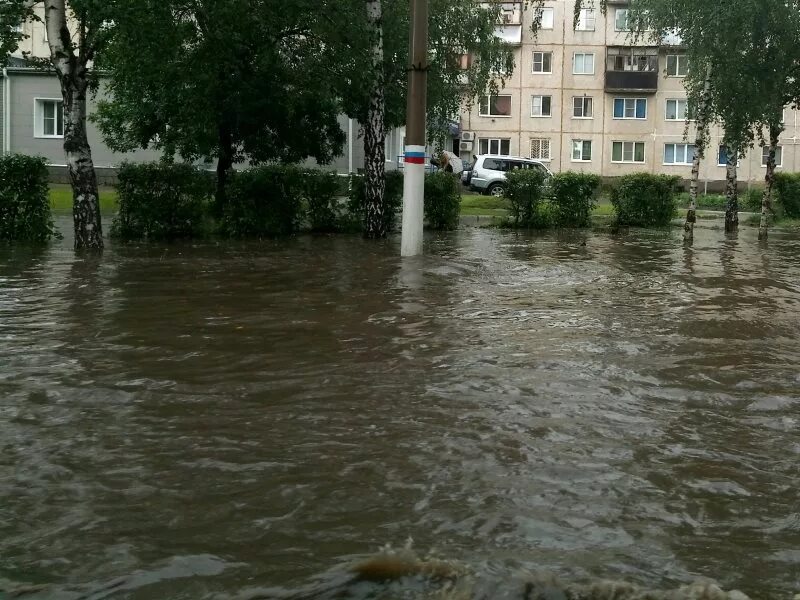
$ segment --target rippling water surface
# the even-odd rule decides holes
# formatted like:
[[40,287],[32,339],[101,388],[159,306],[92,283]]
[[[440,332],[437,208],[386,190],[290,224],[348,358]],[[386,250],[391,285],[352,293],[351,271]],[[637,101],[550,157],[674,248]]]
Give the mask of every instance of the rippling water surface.
[[490,572],[542,566],[568,577],[618,577],[657,588],[708,575],[759,598],[786,598],[800,583],[800,237],[775,232],[766,249],[746,230],[734,241],[713,230],[700,230],[694,249],[683,249],[678,233],[520,235],[493,231],[469,230],[427,239],[427,258],[400,262],[397,240],[376,244],[349,237],[309,237],[266,243],[111,247],[100,260],[76,257],[68,240],[40,252],[0,249],[0,587],[47,583],[39,598],[222,598],[270,586],[294,586],[338,563],[413,536],[415,546]]

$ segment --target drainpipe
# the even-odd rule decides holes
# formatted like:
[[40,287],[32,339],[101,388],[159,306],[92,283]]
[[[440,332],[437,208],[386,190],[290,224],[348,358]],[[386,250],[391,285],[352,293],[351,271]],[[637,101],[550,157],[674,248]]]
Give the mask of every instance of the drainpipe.
[[3,73],[4,95],[3,93],[4,102],[3,113],[2,117],[3,121],[3,137],[2,154],[5,155],[10,153],[10,109],[11,101],[10,97],[11,87],[10,80],[8,74],[7,68],[4,67],[2,73]]

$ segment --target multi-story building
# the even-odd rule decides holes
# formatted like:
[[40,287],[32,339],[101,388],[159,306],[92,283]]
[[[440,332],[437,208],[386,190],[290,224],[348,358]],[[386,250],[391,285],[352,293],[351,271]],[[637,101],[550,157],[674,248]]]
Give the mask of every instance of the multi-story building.
[[[586,171],[609,177],[642,171],[690,177],[694,148],[694,129],[686,120],[687,103],[683,80],[689,67],[678,37],[669,37],[656,46],[634,41],[628,29],[628,0],[609,0],[606,15],[598,9],[584,9],[576,26],[574,22],[574,0],[546,0],[541,15],[541,26],[536,35],[531,32],[535,13],[521,2],[502,2],[502,19],[495,33],[514,46],[516,68],[497,95],[482,98],[461,116],[461,156],[490,153],[524,156],[547,161],[552,171]],[[785,109],[785,126],[778,154],[778,169],[800,171],[798,111]],[[725,179],[725,152],[721,149],[722,131],[713,127],[710,147],[701,166],[701,178],[715,188]],[[738,166],[741,181],[757,182],[764,179],[766,151],[757,145]]]

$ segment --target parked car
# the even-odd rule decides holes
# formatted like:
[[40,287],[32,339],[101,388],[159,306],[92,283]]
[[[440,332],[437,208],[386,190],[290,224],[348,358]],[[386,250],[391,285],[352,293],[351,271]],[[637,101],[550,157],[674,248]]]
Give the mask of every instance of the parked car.
[[470,188],[480,193],[496,196],[501,196],[505,193],[506,172],[516,169],[540,169],[545,173],[547,178],[551,177],[552,173],[546,165],[540,161],[521,157],[517,157],[493,155],[480,155],[474,163],[469,181]]
[[464,170],[462,171],[461,178],[463,184],[468,187],[470,186],[472,176],[473,166],[472,162],[467,161],[463,163]]

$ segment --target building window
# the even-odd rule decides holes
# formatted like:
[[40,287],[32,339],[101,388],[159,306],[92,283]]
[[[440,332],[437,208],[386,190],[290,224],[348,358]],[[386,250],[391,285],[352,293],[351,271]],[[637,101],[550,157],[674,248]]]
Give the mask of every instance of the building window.
[[512,95],[499,95],[495,96],[482,96],[479,111],[480,116],[503,117],[510,117],[512,109]]
[[550,139],[530,139],[530,158],[545,161],[551,161],[551,146]]
[[[776,146],[776,152],[775,159],[776,167],[782,167],[782,159],[783,159],[781,146]],[[765,145],[762,149],[762,155],[761,166],[766,168],[768,159],[769,151],[769,147]]]
[[586,8],[588,9],[580,9],[580,15],[578,21],[575,26],[575,31],[595,31],[596,25],[596,17],[594,9]]
[[[720,145],[718,153],[718,166],[726,167],[728,163],[728,156],[727,147],[724,145]],[[737,160],[737,166],[741,165],[741,161]]]
[[629,9],[617,9],[615,15],[615,31],[621,32],[625,32],[630,31],[630,26],[629,19],[630,13]]
[[667,55],[667,77],[685,77],[688,72],[688,58],[684,55]]
[[664,165],[692,165],[695,155],[695,146],[691,144],[665,144],[664,159]]
[[483,155],[488,154],[493,155],[510,156],[510,139],[493,139],[481,138],[479,141],[479,146],[480,154]]
[[614,98],[613,119],[637,119],[642,120],[647,118],[647,100],[643,98]]
[[667,121],[683,121],[687,120],[688,101],[685,99],[666,99],[666,113],[665,117]]
[[550,74],[552,73],[552,52],[541,52],[535,51],[533,54],[533,73]]
[[552,96],[534,95],[532,98],[532,110],[531,117],[551,117],[552,101]]
[[50,138],[62,138],[64,135],[64,116],[63,101],[55,99],[35,99],[35,137]]
[[545,30],[550,30],[554,29],[554,8],[541,8],[537,10],[537,18],[540,23],[540,29]]
[[595,55],[592,53],[574,53],[574,67],[573,74],[579,74],[594,75],[594,59]]
[[593,97],[579,96],[581,97],[573,97],[573,118],[589,119],[593,118]]
[[572,162],[588,162],[592,160],[592,140],[572,140]]
[[612,162],[625,163],[645,163],[645,142],[612,142]]

